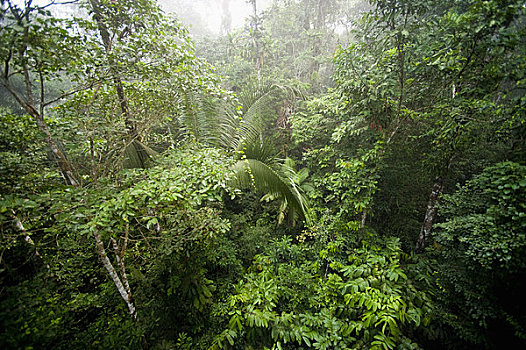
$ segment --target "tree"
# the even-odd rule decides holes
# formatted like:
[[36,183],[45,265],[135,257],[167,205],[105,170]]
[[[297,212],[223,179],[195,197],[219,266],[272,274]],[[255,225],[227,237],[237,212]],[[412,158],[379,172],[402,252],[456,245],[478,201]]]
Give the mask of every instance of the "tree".
[[[389,159],[390,155],[401,151],[395,147],[406,147],[413,138],[422,142],[423,162],[434,180],[429,185],[431,189],[416,249],[420,251],[427,241],[436,215],[436,203],[446,184],[484,165],[476,160],[497,159],[505,155],[505,145],[492,136],[513,125],[512,129],[519,128],[515,111],[521,108],[522,102],[502,97],[508,82],[499,67],[508,69],[507,61],[522,62],[522,51],[515,33],[522,30],[523,8],[516,2],[510,2],[506,10],[493,11],[501,5],[494,3],[482,4],[476,1],[465,6],[446,3],[439,6],[432,6],[428,3],[377,1],[371,15],[365,16],[361,26],[354,33],[360,41],[340,50],[335,59],[336,69],[335,80],[337,87],[329,98],[319,108],[337,124],[333,129],[328,150],[335,165],[338,158],[356,157],[351,150],[363,148],[375,150],[375,160],[370,163],[371,176],[375,177]],[[473,156],[475,140],[485,140],[484,146],[476,149],[485,156]],[[435,24],[431,27],[425,25],[425,21]],[[485,21],[489,15],[494,22]],[[395,187],[381,190],[394,191]],[[518,88],[515,93],[522,95]]]
[[[21,106],[34,118],[57,162],[59,169],[67,184],[75,188],[83,186],[74,171],[72,160],[68,159],[50,130],[44,116],[50,106],[71,95],[70,100],[55,108],[55,116],[78,125],[74,131],[75,141],[81,144],[88,140],[92,180],[95,187],[99,176],[96,155],[100,153],[99,162],[107,158],[119,158],[119,149],[127,150],[131,144],[136,152],[127,152],[143,167],[145,163],[144,153],[150,149],[136,139],[140,137],[137,112],[153,105],[157,107],[161,100],[154,99],[161,90],[165,94],[176,91],[180,98],[185,96],[185,90],[199,87],[212,93],[220,93],[219,89],[213,86],[214,78],[204,64],[195,59],[187,34],[175,24],[163,19],[157,7],[148,1],[137,3],[100,2],[95,0],[90,2],[94,21],[78,18],[74,20],[55,19],[46,8],[52,4],[40,6],[27,2],[23,8],[8,2],[5,21],[7,25],[2,27],[2,82]],[[95,227],[91,232],[101,261],[128,307],[131,317],[136,319],[136,311],[123,262],[126,240],[122,243],[110,239],[116,251],[123,251],[115,255],[118,271],[109,259],[99,230]],[[66,92],[46,102],[46,83],[50,79],[68,79],[78,85],[73,90]],[[128,136],[124,139],[117,137],[117,144],[105,145],[108,155],[102,155],[97,147],[105,142],[93,136],[107,135],[118,129],[120,120],[124,123]],[[109,117],[109,123],[101,123],[99,115],[93,117],[93,107],[109,101],[115,95],[121,112],[115,119],[109,104],[99,110]],[[138,92],[150,86],[151,81],[143,80],[139,84],[132,81],[145,76],[154,76],[157,90],[151,89],[146,104]],[[171,111],[167,107],[155,120],[147,120],[153,115],[144,113],[142,117],[149,122],[148,128],[143,127],[144,132],[158,125],[168,117]],[[17,92],[11,82],[17,74],[23,77],[25,92]],[[102,52],[90,33],[96,27],[102,41]],[[33,87],[35,83],[39,83],[38,100]],[[177,99],[169,106],[173,109],[179,106]],[[78,134],[88,139],[79,139]]]
[[[7,8],[1,14],[2,26],[0,30],[1,36],[1,45],[0,58],[2,62],[2,67],[0,71],[2,85],[8,90],[19,105],[23,107],[26,112],[34,118],[50,149],[61,173],[66,183],[77,187],[80,183],[75,174],[73,166],[51,133],[45,119],[45,113],[46,107],[71,94],[71,92],[64,93],[58,97],[47,101],[46,94],[46,80],[59,79],[61,73],[69,68],[75,69],[70,63],[80,60],[82,56],[80,50],[81,38],[68,32],[65,28],[69,21],[52,18],[47,6],[33,5],[31,1],[27,2],[24,7],[20,7],[10,1],[2,2],[3,6],[7,2]],[[16,90],[12,81],[18,76],[22,76],[24,88],[23,92]],[[38,15],[43,16],[41,20],[36,19]],[[40,86],[35,89],[35,82]]]

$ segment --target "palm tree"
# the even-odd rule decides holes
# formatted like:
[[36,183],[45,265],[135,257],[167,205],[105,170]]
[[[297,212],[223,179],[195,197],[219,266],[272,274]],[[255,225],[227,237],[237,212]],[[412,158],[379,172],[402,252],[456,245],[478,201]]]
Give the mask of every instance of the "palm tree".
[[[305,212],[308,214],[309,210],[308,202],[306,199],[306,194],[314,190],[312,184],[306,181],[309,175],[309,171],[308,168],[303,168],[298,171],[297,172],[295,163],[292,159],[286,158],[281,166],[281,168],[278,173],[281,179],[288,182],[293,193],[296,197],[303,208],[298,209],[298,208],[290,206],[288,198],[281,196],[276,196],[272,191],[268,191],[260,200],[265,201],[280,199],[280,206],[278,214],[278,225],[282,223],[287,214],[292,225],[294,225],[299,213]],[[308,222],[312,219],[307,215],[304,219]],[[291,203],[296,207],[297,203]]]
[[305,181],[308,176],[308,169],[302,169],[296,172],[295,165],[291,159],[286,159],[284,163],[280,163],[277,157],[277,153],[264,136],[263,110],[280,95],[287,94],[289,100],[293,100],[298,93],[294,89],[270,83],[255,83],[242,92],[237,99],[241,107],[236,109],[235,104],[230,104],[224,101],[214,101],[202,96],[193,96],[194,107],[185,111],[180,121],[186,128],[188,133],[199,142],[230,150],[241,157],[233,167],[235,174],[235,185],[240,188],[253,188],[264,193],[263,200],[280,200],[280,210],[278,216],[278,223],[282,222],[287,214],[291,223],[295,223],[297,218],[310,222],[310,208],[305,195],[309,188]]

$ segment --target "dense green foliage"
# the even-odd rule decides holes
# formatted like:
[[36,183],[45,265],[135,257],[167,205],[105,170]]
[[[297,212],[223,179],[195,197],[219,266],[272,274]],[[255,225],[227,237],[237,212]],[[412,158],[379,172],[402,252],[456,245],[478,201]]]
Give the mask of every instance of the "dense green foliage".
[[526,270],[524,258],[525,249],[526,215],[525,209],[526,195],[526,167],[506,161],[487,168],[452,194],[445,196],[441,212],[446,220],[438,226],[437,241],[441,248],[436,252],[440,266],[441,283],[446,288],[442,291],[451,309],[461,317],[452,324],[457,328],[459,322],[469,333],[462,336],[471,338],[480,337],[479,341],[490,341],[487,333],[483,332],[473,334],[477,329],[484,328],[493,323],[500,322],[504,325],[500,331],[508,335],[513,332],[520,339],[525,339],[524,316],[525,301],[520,297],[525,281],[520,277]]
[[391,348],[398,344],[405,349],[412,349],[417,347],[405,333],[414,328],[428,326],[430,319],[430,296],[418,290],[405,273],[415,273],[409,261],[404,261],[405,267],[401,267],[402,259],[411,260],[401,252],[398,242],[394,240],[388,241],[383,249],[374,245],[364,244],[363,248],[350,250],[347,262],[344,256],[329,265],[332,272],[328,273],[320,256],[313,255],[316,250],[291,244],[291,239],[271,242],[267,255],[257,255],[255,262],[230,298],[230,306],[228,312],[230,316],[229,327],[216,340],[215,348],[222,348],[224,344],[244,342],[244,348],[264,345],[275,348],[307,346],[316,349]]
[[526,287],[526,79],[526,8],[520,0],[373,0],[273,0],[263,12],[257,0],[246,1],[253,11],[244,28],[232,30],[224,21],[221,36],[193,40],[178,20],[163,13],[154,1],[82,0],[70,4],[1,0],[0,15],[0,345],[1,349],[78,348],[125,349],[425,349],[522,348],[526,343],[526,302],[522,292]]

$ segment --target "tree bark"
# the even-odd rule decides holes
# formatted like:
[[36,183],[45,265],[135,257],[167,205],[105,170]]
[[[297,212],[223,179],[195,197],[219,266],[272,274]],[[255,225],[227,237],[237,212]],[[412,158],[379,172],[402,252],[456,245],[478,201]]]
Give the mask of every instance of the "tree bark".
[[367,216],[367,212],[366,208],[364,208],[362,214],[361,223],[361,227],[362,229],[365,228]]
[[415,248],[416,252],[421,252],[424,250],[426,243],[431,235],[432,228],[437,212],[437,202],[439,197],[443,190],[443,178],[438,178],[433,185],[431,193],[428,200],[428,203],[423,223]]
[[[14,210],[11,210],[13,221],[14,219],[15,226],[24,236],[24,241],[28,244],[32,246],[35,246],[34,242],[27,232],[25,228],[20,220],[17,216]],[[35,247],[35,256],[40,257],[40,255],[38,251]]]
[[100,236],[96,228],[93,233],[95,239],[98,252],[101,261],[108,272],[114,284],[117,288],[123,300],[125,301],[131,315],[134,321],[137,317],[136,309],[132,298],[131,291],[127,282],[126,275],[122,276],[125,281],[126,285],[122,282],[117,272],[109,259],[105,250],[104,245]]
[[452,148],[452,154],[447,160],[444,170],[442,174],[438,176],[433,185],[431,193],[428,200],[428,203],[425,215],[420,234],[415,247],[415,252],[422,252],[424,249],[427,242],[431,236],[432,229],[433,223],[436,217],[438,210],[437,203],[439,198],[443,191],[446,175],[449,171],[454,160],[456,156]]

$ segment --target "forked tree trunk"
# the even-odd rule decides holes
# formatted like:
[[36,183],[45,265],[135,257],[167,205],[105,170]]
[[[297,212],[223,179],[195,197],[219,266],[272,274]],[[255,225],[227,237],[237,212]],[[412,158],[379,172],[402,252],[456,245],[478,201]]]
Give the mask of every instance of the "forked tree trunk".
[[[119,276],[113,265],[109,259],[105,250],[104,245],[100,236],[96,228],[93,233],[96,243],[98,253],[101,261],[108,272],[113,282],[117,288],[122,298],[126,303],[130,314],[135,321],[137,315],[130,288],[129,287],[126,275],[124,271],[124,266],[123,261],[120,265],[123,275]],[[122,261],[117,257],[119,263]]]

